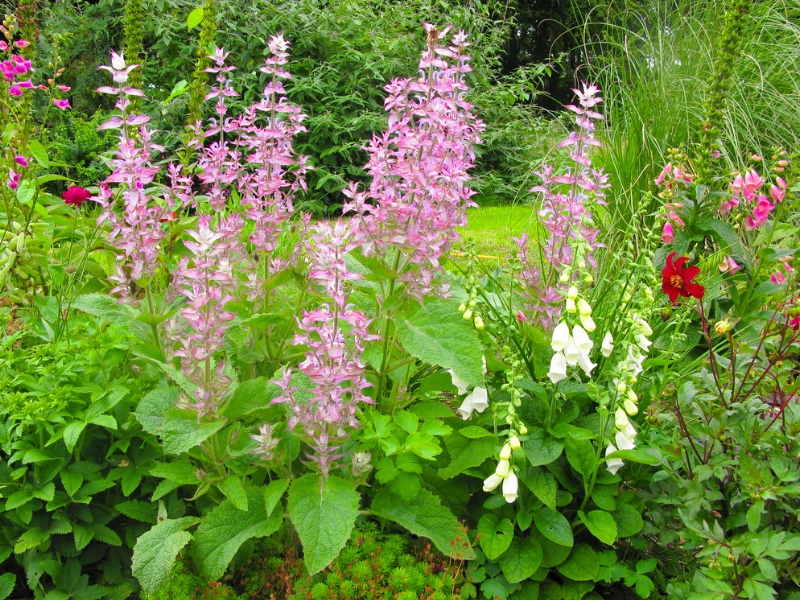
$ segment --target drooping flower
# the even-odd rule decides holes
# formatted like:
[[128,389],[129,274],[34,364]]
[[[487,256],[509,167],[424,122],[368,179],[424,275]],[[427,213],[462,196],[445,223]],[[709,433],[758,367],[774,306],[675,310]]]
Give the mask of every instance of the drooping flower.
[[688,257],[681,257],[674,261],[677,252],[671,252],[667,258],[666,265],[662,272],[662,291],[669,296],[672,303],[675,304],[679,296],[687,297],[702,298],[705,291],[704,286],[691,282],[700,272],[700,268],[696,266],[682,267],[689,259]]
[[481,413],[488,407],[488,393],[486,388],[476,387],[470,394],[466,396],[464,400],[458,409],[459,414],[466,420],[470,417],[473,411]]
[[62,194],[65,204],[72,205],[78,207],[91,198],[92,194],[85,188],[77,186],[71,186]]
[[55,106],[62,110],[70,109],[71,107],[69,103],[69,100],[65,99],[53,99],[52,101]]

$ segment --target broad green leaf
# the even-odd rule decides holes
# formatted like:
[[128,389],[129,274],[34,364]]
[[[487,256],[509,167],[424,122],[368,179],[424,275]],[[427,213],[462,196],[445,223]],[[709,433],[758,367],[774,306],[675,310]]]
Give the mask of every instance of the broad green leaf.
[[288,497],[288,508],[289,516],[297,531],[303,546],[306,568],[311,576],[326,567],[334,560],[346,543],[352,531],[359,508],[359,497],[354,482],[331,476],[324,480],[317,474],[310,473],[295,480],[290,487]]
[[40,295],[34,298],[34,303],[43,319],[49,323],[54,324],[60,319],[61,311],[57,297]]
[[96,317],[110,321],[116,324],[123,324],[131,321],[135,315],[131,314],[132,309],[126,305],[120,304],[110,296],[106,294],[95,293],[78,296],[71,304],[71,308],[81,311]]
[[240,383],[235,389],[223,413],[229,420],[235,420],[257,411],[269,408],[272,400],[280,395],[281,391],[279,387],[264,377],[260,377]]
[[470,439],[476,439],[486,437],[494,437],[494,434],[482,427],[476,426],[469,426],[459,430],[459,433],[463,436]]
[[439,476],[443,479],[450,479],[462,473],[468,469],[479,466],[488,458],[493,456],[495,451],[495,440],[491,438],[483,438],[471,440],[456,433],[443,439],[450,456],[450,464],[438,471]]
[[37,185],[31,180],[26,179],[20,182],[16,192],[17,201],[22,205],[26,206],[30,204],[36,195],[37,191]]
[[394,422],[403,430],[410,434],[416,432],[419,422],[419,417],[415,414],[408,411],[402,410],[396,412],[393,416]]
[[442,506],[438,497],[426,489],[422,489],[411,502],[406,502],[384,489],[377,493],[372,503],[372,512],[377,516],[391,520],[404,527],[413,534],[431,539],[436,547],[443,553],[452,558],[471,560],[476,556],[460,530],[458,521],[448,509]]
[[16,580],[14,573],[6,573],[0,576],[0,600],[4,600],[10,596],[14,589]]
[[248,491],[246,503],[250,509],[244,511],[237,508],[227,499],[205,516],[195,532],[192,548],[192,555],[202,575],[209,580],[221,579],[235,554],[246,540],[257,537],[266,537],[277,531],[282,522],[283,516],[279,515],[269,518],[266,510],[263,491],[253,488]]
[[477,530],[480,535],[479,542],[487,558],[492,561],[496,560],[509,548],[514,537],[514,527],[512,522],[508,518],[500,519],[493,513],[486,513],[479,519]]
[[152,434],[156,434],[160,433],[163,427],[165,415],[171,409],[175,407],[179,397],[177,389],[165,386],[160,386],[144,396],[137,406],[135,414],[136,418],[140,423],[145,431]]
[[397,319],[398,337],[408,353],[424,362],[447,369],[451,369],[460,377],[477,388],[485,385],[483,373],[483,354],[481,342],[473,326],[464,319],[453,302],[437,299],[428,299],[424,305],[413,304],[406,314],[398,314]]
[[197,521],[195,517],[185,517],[178,519],[164,519],[138,538],[133,550],[132,563],[132,572],[147,593],[154,593],[169,580],[174,565],[178,554],[192,538],[191,534],[184,530]]
[[639,532],[643,527],[643,521],[639,511],[629,505],[618,501],[616,510],[612,513],[617,526],[617,534],[618,538],[623,538],[632,536]]
[[41,529],[34,527],[24,531],[17,540],[14,546],[14,554],[21,554],[45,542],[50,539],[50,535]]
[[532,427],[524,444],[524,450],[529,462],[533,466],[538,466],[550,464],[558,458],[563,451],[564,446],[564,442],[551,436],[539,427]]
[[482,582],[481,587],[481,592],[483,593],[483,597],[492,599],[493,600],[506,600],[508,597],[510,592],[508,588],[503,585],[499,580],[489,578]]
[[567,459],[571,466],[586,479],[590,478],[596,467],[596,455],[594,446],[588,439],[575,439],[569,435],[565,440],[565,447]]
[[37,162],[41,166],[46,167],[50,166],[50,162],[47,150],[38,140],[30,140],[28,143],[28,151],[30,154]]
[[761,516],[764,512],[765,504],[763,501],[757,501],[749,508],[746,514],[746,520],[749,531],[755,533],[759,529],[761,521]]
[[532,511],[535,525],[544,537],[559,545],[564,546],[571,547],[574,542],[573,533],[568,520],[561,513],[546,507]]
[[546,506],[552,510],[556,510],[556,504],[558,487],[554,475],[542,467],[529,467],[527,471],[523,471],[520,479],[527,488]]
[[531,577],[538,569],[542,562],[543,554],[541,545],[533,538],[526,539],[514,538],[508,551],[504,553],[498,562],[506,579],[511,583],[519,583]]
[[128,517],[144,523],[155,523],[157,514],[154,503],[137,500],[130,500],[118,503],[114,506],[115,510]]
[[285,479],[280,479],[270,482],[264,489],[264,495],[265,509],[268,516],[271,516],[272,514],[289,485],[289,480]]
[[197,473],[197,468],[188,462],[172,462],[168,463],[158,463],[150,468],[150,475],[168,480],[179,485],[194,484],[199,483],[200,480]]
[[607,512],[600,510],[594,510],[585,515],[582,510],[578,513],[581,520],[590,532],[602,542],[609,545],[613,545],[617,538],[617,526],[612,515]]
[[161,434],[163,451],[167,454],[180,454],[200,444],[225,426],[225,421],[216,421],[199,425],[195,419],[174,417],[165,420]]
[[241,479],[235,475],[231,475],[219,484],[219,489],[232,504],[237,509],[241,511],[248,511],[248,495],[244,488]]
[[179,80],[174,86],[168,97],[163,101],[163,104],[167,104],[174,99],[179,96],[183,94],[188,88],[188,84],[187,80]]
[[598,554],[587,544],[582,543],[575,546],[566,561],[556,567],[559,573],[574,581],[593,581],[600,568]]
[[199,7],[192,10],[189,14],[187,18],[187,29],[191,30],[201,23],[203,17],[204,11],[202,7]]
[[655,465],[659,463],[658,458],[646,451],[637,449],[632,449],[628,450],[618,450],[609,454],[603,458],[607,460],[614,458],[618,458],[626,461],[648,465]]
[[106,414],[102,415],[98,415],[90,419],[88,422],[109,429],[117,430],[117,423],[113,416]]

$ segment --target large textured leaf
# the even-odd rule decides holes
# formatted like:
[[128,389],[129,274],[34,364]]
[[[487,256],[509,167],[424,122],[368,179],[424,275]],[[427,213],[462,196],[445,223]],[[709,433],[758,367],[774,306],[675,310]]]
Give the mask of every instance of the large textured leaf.
[[293,482],[289,490],[288,499],[289,516],[297,531],[303,546],[305,562],[309,574],[313,575],[328,566],[336,557],[344,546],[352,531],[358,511],[360,499],[353,482],[330,476],[321,487],[320,475],[307,474]]
[[161,433],[163,450],[167,454],[180,454],[196,446],[221,429],[225,425],[225,421],[216,421],[200,425],[194,419],[178,417],[165,419]]
[[438,471],[439,477],[443,479],[450,479],[462,473],[467,469],[479,466],[488,458],[495,454],[495,438],[468,439],[457,432],[443,439],[451,458],[447,466]]
[[512,543],[508,551],[503,554],[499,561],[500,566],[504,575],[509,583],[518,583],[532,576],[539,568],[541,564],[543,556],[543,551],[541,545],[533,538],[523,539],[515,538]]
[[592,581],[598,573],[599,567],[599,559],[594,549],[587,544],[578,544],[574,548],[567,560],[556,567],[559,573],[574,581]]
[[502,555],[510,546],[514,536],[514,527],[512,523],[508,518],[500,519],[493,513],[487,513],[480,518],[477,529],[480,536],[479,541],[480,545],[489,561],[494,561]]
[[572,546],[574,541],[573,534],[569,521],[560,513],[545,507],[532,512],[535,525],[544,537],[562,546]]
[[237,551],[246,540],[257,537],[264,537],[272,534],[281,526],[282,514],[268,519],[264,495],[266,488],[247,490],[247,511],[240,510],[229,500],[224,501],[204,517],[194,536],[192,555],[202,575],[209,580],[216,580],[221,578]]
[[107,320],[117,324],[122,324],[131,321],[135,315],[135,311],[130,307],[126,305],[118,303],[115,299],[106,294],[96,293],[92,293],[79,296],[72,301],[71,308],[87,313],[93,316]]
[[132,572],[146,591],[153,594],[168,581],[177,556],[181,549],[192,539],[192,535],[186,530],[196,519],[192,517],[184,517],[179,519],[167,519],[160,522],[148,531],[139,537],[134,548],[132,560]]
[[145,431],[152,434],[160,434],[163,427],[165,415],[167,411],[175,407],[179,396],[177,389],[165,386],[160,386],[150,392],[142,398],[137,407],[135,414],[136,418],[140,423]]
[[442,505],[438,497],[426,489],[421,489],[412,501],[404,501],[385,489],[377,494],[372,503],[372,512],[378,516],[394,521],[407,529],[413,534],[429,538],[440,551],[450,557],[460,559],[475,559],[475,553],[468,544],[460,543],[463,537],[459,529],[459,523],[450,511]]
[[481,344],[476,331],[470,323],[464,320],[456,305],[448,301],[436,299],[427,299],[424,305],[416,305],[409,309],[405,315],[401,314],[396,318],[399,338],[404,347],[411,355],[425,362],[447,369],[451,369],[460,377],[474,386],[483,387],[484,382],[482,358],[483,354]]
[[610,513],[600,510],[593,510],[584,515],[583,511],[579,511],[579,517],[590,532],[601,541],[606,544],[611,545],[616,541],[617,535],[617,526],[613,517]]
[[224,411],[224,415],[230,420],[235,420],[251,413],[269,408],[272,400],[280,395],[281,391],[277,385],[269,381],[263,376],[240,383],[235,389],[227,406]]

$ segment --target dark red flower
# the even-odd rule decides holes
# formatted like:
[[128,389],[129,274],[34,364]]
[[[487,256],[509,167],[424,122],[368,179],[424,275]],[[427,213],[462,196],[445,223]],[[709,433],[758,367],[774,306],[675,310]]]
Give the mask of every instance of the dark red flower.
[[72,186],[65,191],[62,196],[66,204],[80,207],[85,202],[90,199],[92,194],[84,188],[77,186]]
[[687,257],[681,257],[674,261],[677,252],[671,252],[667,258],[666,265],[662,272],[662,289],[664,293],[668,295],[673,304],[677,302],[678,296],[689,297],[702,298],[705,291],[703,286],[691,282],[700,272],[699,267],[693,266],[684,268],[683,264],[690,259]]

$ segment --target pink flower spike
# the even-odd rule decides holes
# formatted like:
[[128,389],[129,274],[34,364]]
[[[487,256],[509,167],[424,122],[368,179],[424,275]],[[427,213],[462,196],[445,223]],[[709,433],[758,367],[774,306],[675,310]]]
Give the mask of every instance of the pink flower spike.
[[53,104],[57,107],[62,110],[70,109],[71,108],[68,100],[66,99],[53,99]]
[[26,40],[18,40],[14,43],[17,48],[18,48],[22,49],[27,47],[30,46],[30,42]]
[[4,41],[0,41],[0,51],[4,51],[2,52],[8,51],[9,47],[7,43]]
[[656,185],[660,187],[663,183],[667,175],[672,172],[672,165],[668,163],[669,164],[665,165],[658,177],[654,180]]
[[9,89],[9,95],[13,97],[19,97],[23,95],[22,89],[21,89],[17,86],[11,86]]
[[783,273],[779,270],[772,274],[770,278],[772,282],[779,285],[785,283],[786,279]]
[[674,240],[674,231],[672,223],[668,221],[664,225],[662,232],[662,242],[666,244],[671,244]]
[[19,156],[15,156],[14,161],[16,163],[23,167],[28,167],[29,165],[28,161],[27,160],[24,156],[18,155]]
[[770,185],[770,195],[773,200],[777,203],[782,202],[785,196],[785,190],[780,188],[776,185]]

